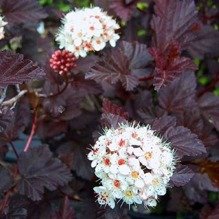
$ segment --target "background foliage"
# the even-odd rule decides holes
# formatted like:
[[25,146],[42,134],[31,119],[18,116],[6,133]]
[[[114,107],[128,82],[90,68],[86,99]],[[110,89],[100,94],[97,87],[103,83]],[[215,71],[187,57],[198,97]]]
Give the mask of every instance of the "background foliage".
[[[71,0],[67,1],[51,0],[0,0],[1,13],[8,23],[6,27],[6,37],[0,41],[0,87],[1,91],[0,108],[0,208],[1,218],[57,218],[61,219],[80,218],[127,218],[140,213],[148,213],[147,209],[134,206],[129,210],[126,205],[113,210],[100,208],[96,203],[92,189],[96,184],[96,179],[86,157],[89,145],[93,144],[104,126],[116,126],[119,122],[136,120],[142,124],[151,124],[156,131],[172,144],[180,160],[175,173],[171,180],[170,188],[167,195],[160,200],[160,204],[149,212],[159,215],[173,214],[175,218],[185,218],[188,214],[193,218],[219,218],[219,172],[218,132],[219,128],[219,65],[218,0],[100,0]],[[70,73],[67,81],[49,68],[49,58],[58,47],[54,41],[61,19],[65,13],[76,7],[87,7],[97,4],[117,19],[121,26],[121,39],[116,48],[106,48],[103,52],[91,54],[85,58],[77,60],[77,65]],[[27,144],[31,148],[24,153]]]

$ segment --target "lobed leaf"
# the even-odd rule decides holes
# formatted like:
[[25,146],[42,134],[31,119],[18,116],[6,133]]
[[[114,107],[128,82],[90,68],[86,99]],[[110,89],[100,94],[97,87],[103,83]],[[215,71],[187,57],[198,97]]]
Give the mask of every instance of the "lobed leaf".
[[146,67],[151,60],[151,57],[148,52],[146,45],[137,43],[131,43],[123,41],[118,49],[112,49],[110,53],[105,53],[101,59],[96,63],[86,75],[86,79],[94,79],[97,83],[101,83],[105,81],[111,84],[115,84],[121,82],[127,91],[133,90],[139,83],[139,78],[143,77],[148,74],[149,69]]
[[193,35],[185,47],[193,57],[197,58],[204,58],[204,55],[208,55],[216,57],[219,56],[219,31],[214,29],[213,27],[206,25],[197,33],[198,34]]
[[214,95],[213,93],[205,93],[199,100],[199,105],[202,112],[206,119],[215,126],[216,129],[219,130],[219,97]]
[[151,48],[150,51],[151,55],[154,57],[155,63],[154,78],[153,83],[155,87],[156,90],[158,90],[162,87],[169,85],[174,79],[185,72],[190,71],[195,71],[196,69],[197,68],[193,62],[190,58],[180,56],[181,50],[178,44],[174,43],[171,43],[165,52],[163,52],[159,49],[157,48]]
[[196,134],[192,133],[189,129],[182,126],[178,126],[177,127],[175,118],[174,118],[170,116],[163,116],[157,119],[156,119],[152,125],[152,128],[160,134],[166,141],[171,143],[172,147],[172,148],[176,150],[176,155],[180,158],[187,156],[196,157],[206,155],[207,152],[205,147],[201,141],[198,138]]
[[22,54],[18,54],[11,51],[1,51],[0,54],[0,70],[1,68],[0,77],[0,87],[4,87],[8,85],[11,85],[20,84],[24,82],[28,81],[32,79],[37,79],[43,76],[44,75],[44,71],[33,63],[31,60],[25,59],[24,58]]
[[43,9],[41,8],[36,0],[9,0],[11,1],[5,0],[0,0],[0,6],[2,10],[2,14],[5,16],[6,20],[9,24],[18,25],[18,24],[35,23],[42,19],[43,19],[48,16],[47,15]]
[[187,108],[195,107],[197,105],[195,100],[196,82],[196,78],[194,73],[190,72],[185,72],[187,73],[182,74],[182,76],[176,79],[168,86],[161,88],[158,93],[158,97],[159,105],[164,109],[169,112],[181,112],[185,110]]
[[47,146],[41,146],[39,147],[30,149],[30,150],[21,154],[18,161],[18,168],[21,178],[18,183],[18,189],[20,194],[25,195],[34,201],[42,200],[41,199],[45,189],[52,191],[56,190],[59,186],[63,186],[69,182],[71,178],[70,172],[64,164],[58,159],[52,157],[53,155]]
[[91,180],[94,176],[93,170],[92,169],[90,165],[90,163],[87,159],[86,152],[87,154],[87,152],[83,146],[74,145],[73,156],[72,169],[76,172],[77,176],[81,177],[82,178],[87,180]]
[[172,177],[171,176],[171,181],[174,185],[178,187],[180,186],[184,186],[186,184],[194,177],[195,173],[187,166],[183,165],[179,165],[176,170]]
[[111,0],[110,3],[109,8],[113,10],[118,17],[125,21],[131,20],[129,19],[132,17],[135,7],[135,3],[137,2],[132,0],[127,3],[123,0]]
[[103,102],[102,110],[103,112],[101,118],[103,124],[101,125],[105,125],[107,126],[116,128],[117,127],[119,123],[126,123],[128,118],[128,113],[121,107],[117,105],[106,99],[104,99]]
[[4,167],[0,165],[0,178],[3,180],[0,180],[0,195],[9,189],[10,189],[13,184],[13,179],[9,171]]
[[192,34],[198,32],[200,28],[200,24],[198,18],[196,9],[195,4],[193,0],[181,0],[183,1],[175,0],[155,0],[155,8],[154,6],[155,14],[151,21],[151,26],[155,34],[153,38],[153,46],[157,47],[164,52],[171,42],[176,42],[180,43],[181,48],[187,43],[192,36]]

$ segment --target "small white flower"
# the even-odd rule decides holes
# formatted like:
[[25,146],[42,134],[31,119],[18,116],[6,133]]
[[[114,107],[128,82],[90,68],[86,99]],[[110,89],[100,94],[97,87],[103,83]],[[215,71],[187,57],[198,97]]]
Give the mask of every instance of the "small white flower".
[[59,44],[60,49],[64,48],[69,51],[73,53],[77,57],[85,57],[89,51],[99,51],[105,48],[108,41],[112,47],[115,47],[117,41],[120,37],[115,31],[120,27],[113,18],[107,15],[107,13],[102,11],[99,7],[94,7],[92,8],[76,9],[68,13],[65,17],[62,22],[63,24],[59,31],[58,36],[57,34],[56,40]]
[[98,194],[98,201],[100,205],[108,205],[112,208],[116,207],[115,206],[115,202],[114,199],[109,190],[108,191],[105,187],[101,186],[99,187],[94,187],[94,191]]
[[4,38],[5,31],[4,30],[4,26],[8,23],[4,21],[2,16],[0,16],[0,40]]
[[139,204],[144,203],[145,206],[154,207],[157,203],[158,196],[162,196],[166,194],[166,190],[167,186],[175,168],[174,152],[170,148],[169,144],[162,141],[149,126],[147,126],[121,125],[116,129],[107,129],[103,135],[99,137],[99,138],[88,155],[88,159],[92,161],[91,165],[95,168],[95,174],[100,179],[101,187],[95,187],[95,191],[99,194],[98,201],[101,205],[109,204],[108,205],[114,208],[116,199],[120,199],[129,205],[134,204]]

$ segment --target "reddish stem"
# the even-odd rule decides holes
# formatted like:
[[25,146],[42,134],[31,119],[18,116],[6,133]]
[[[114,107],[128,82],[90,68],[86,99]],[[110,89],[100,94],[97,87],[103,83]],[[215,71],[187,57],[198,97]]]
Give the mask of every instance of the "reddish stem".
[[155,77],[153,76],[148,76],[146,77],[140,78],[139,81],[146,81],[151,80]]
[[68,203],[68,197],[66,194],[64,198],[63,208],[62,215],[62,219],[64,219],[66,214],[66,210]]
[[68,78],[65,74],[65,79],[64,77],[65,81],[65,84],[62,90],[58,89],[58,92],[55,94],[53,94],[47,97],[47,98],[51,98],[56,97],[64,92],[68,86],[69,83]]
[[25,147],[24,148],[24,152],[26,152],[29,148],[32,141],[32,140],[37,128],[37,112],[34,117],[32,125],[31,132],[26,143]]

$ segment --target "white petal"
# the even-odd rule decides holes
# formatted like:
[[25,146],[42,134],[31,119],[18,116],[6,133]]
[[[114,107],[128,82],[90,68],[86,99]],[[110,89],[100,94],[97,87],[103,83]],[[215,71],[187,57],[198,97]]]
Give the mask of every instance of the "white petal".
[[145,185],[143,180],[139,179],[137,180],[136,180],[135,184],[137,188],[143,188]]
[[134,148],[133,151],[134,154],[139,157],[140,156],[144,155],[144,152],[140,149],[142,148],[137,147],[139,148]]
[[120,165],[118,169],[121,174],[126,175],[130,174],[130,172],[131,172],[129,167],[126,165],[121,165],[121,167]]

